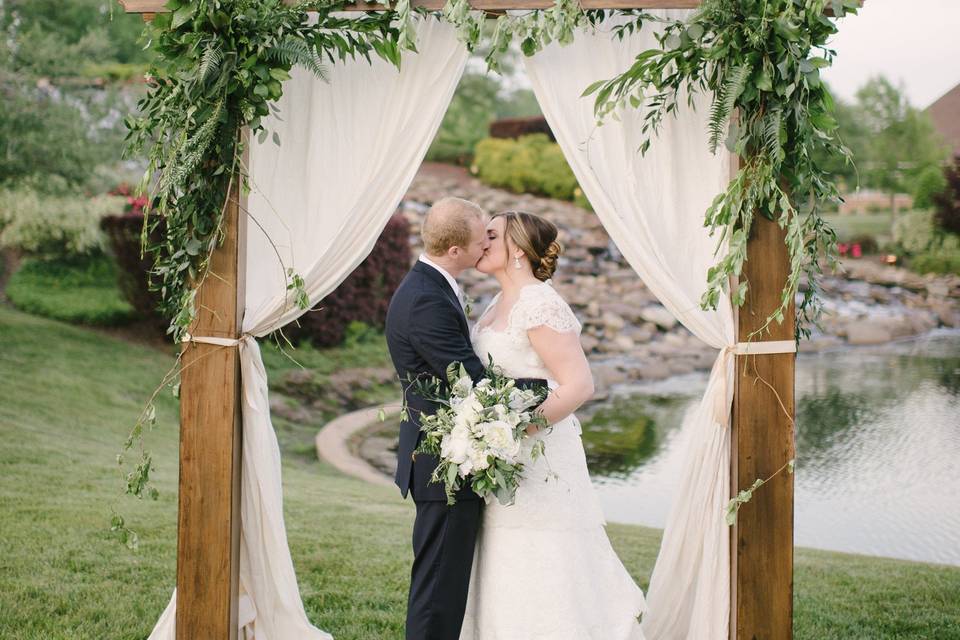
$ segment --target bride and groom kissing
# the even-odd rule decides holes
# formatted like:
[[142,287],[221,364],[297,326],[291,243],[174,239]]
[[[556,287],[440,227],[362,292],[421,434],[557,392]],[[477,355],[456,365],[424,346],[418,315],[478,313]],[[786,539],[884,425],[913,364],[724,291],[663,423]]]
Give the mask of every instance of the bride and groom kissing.
[[[604,528],[605,521],[588,475],[580,425],[573,412],[594,393],[592,376],[580,342],[581,324],[550,281],[561,251],[557,227],[546,219],[524,212],[506,212],[488,216],[479,205],[457,198],[436,201],[425,216],[421,230],[424,252],[395,291],[387,314],[386,333],[390,354],[401,381],[422,375],[445,379],[448,365],[460,361],[475,383],[485,376],[484,363],[491,360],[522,387],[550,388],[546,398],[537,409],[551,426],[543,431],[530,424],[523,442],[524,470],[513,504],[486,503],[467,483],[457,492],[455,504],[448,506],[443,484],[429,481],[440,460],[424,453],[414,454],[421,437],[419,415],[435,412],[438,406],[407,388],[405,400],[409,410],[400,428],[396,482],[405,498],[410,493],[416,507],[412,538],[414,556],[406,616],[406,640],[644,640],[638,619],[646,609],[644,596],[612,549]],[[464,295],[455,278],[469,268],[496,278],[501,288],[471,328],[464,312]],[[545,444],[546,456],[529,456],[535,442]]]

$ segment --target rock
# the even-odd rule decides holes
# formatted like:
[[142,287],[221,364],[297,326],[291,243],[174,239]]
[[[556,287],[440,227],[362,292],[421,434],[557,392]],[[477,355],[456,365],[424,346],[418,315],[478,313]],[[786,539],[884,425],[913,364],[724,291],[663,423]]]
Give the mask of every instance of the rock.
[[586,309],[587,316],[595,318],[600,316],[600,306],[598,301],[594,300],[588,303]]
[[625,335],[619,335],[613,338],[613,343],[618,350],[625,352],[631,351],[635,348],[635,344],[633,340],[629,337]]
[[646,321],[668,330],[674,327],[678,323],[672,314],[663,307],[659,305],[651,305],[642,309],[639,314],[642,319]]
[[658,380],[668,378],[671,374],[670,368],[664,362],[656,360],[648,362],[638,369],[638,377],[643,380]]
[[952,305],[946,300],[932,300],[930,303],[930,309],[937,317],[942,324],[948,327],[960,327],[960,311]]
[[926,288],[929,295],[944,298],[948,297],[950,290],[950,288],[947,282],[940,280],[937,280],[927,283]]
[[686,348],[689,344],[687,337],[676,332],[668,332],[663,337],[664,343],[672,347],[681,348]]
[[893,337],[889,329],[881,324],[870,320],[852,321],[846,325],[846,334],[848,343],[854,345],[861,345],[878,344],[889,342]]
[[585,353],[589,355],[592,352],[597,348],[599,344],[599,340],[595,337],[589,334],[581,334],[581,345]]
[[617,314],[610,312],[604,312],[602,316],[602,321],[605,328],[616,332],[624,328],[626,324],[625,320]]
[[603,390],[609,390],[613,385],[620,384],[628,381],[628,375],[616,365],[608,362],[594,364],[590,367],[594,380],[595,388]]

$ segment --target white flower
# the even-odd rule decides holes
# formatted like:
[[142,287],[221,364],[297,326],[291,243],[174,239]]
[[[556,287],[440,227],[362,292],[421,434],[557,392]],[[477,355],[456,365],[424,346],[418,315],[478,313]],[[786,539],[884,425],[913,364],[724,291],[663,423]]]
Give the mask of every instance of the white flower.
[[451,390],[451,402],[455,398],[460,399],[467,398],[473,388],[473,380],[468,376],[462,376],[456,381]]
[[516,411],[520,411],[529,407],[536,402],[537,395],[535,391],[528,389],[524,390],[518,389],[513,389],[510,393],[509,404],[510,408]]
[[489,462],[488,457],[490,454],[489,450],[481,446],[479,442],[474,444],[470,451],[470,459],[473,469],[477,471],[481,471],[487,469],[489,466]]
[[454,420],[454,424],[468,428],[476,425],[480,418],[480,414],[484,408],[482,404],[473,392],[470,392],[461,402],[454,407],[455,415]]
[[471,436],[469,430],[465,427],[457,425],[450,432],[444,435],[441,441],[441,456],[449,460],[455,464],[461,464],[467,460],[471,446]]
[[484,442],[494,455],[512,462],[520,452],[520,442],[514,438],[512,426],[508,423],[501,420],[495,420],[481,424]]

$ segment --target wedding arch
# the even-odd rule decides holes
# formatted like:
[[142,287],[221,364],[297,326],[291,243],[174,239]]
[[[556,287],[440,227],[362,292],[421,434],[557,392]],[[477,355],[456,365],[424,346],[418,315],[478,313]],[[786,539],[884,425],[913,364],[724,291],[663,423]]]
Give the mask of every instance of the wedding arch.
[[[780,187],[791,180],[769,173],[796,132],[830,139],[829,95],[819,90],[818,68],[830,58],[808,58],[810,48],[784,53],[798,61],[797,69],[767,68],[767,59],[733,69],[718,93],[708,91],[711,62],[695,59],[705,26],[689,19],[700,0],[413,0],[418,9],[443,10],[443,17],[418,14],[409,2],[319,5],[322,22],[275,24],[276,40],[246,28],[262,18],[254,0],[120,0],[128,12],[165,16],[162,28],[180,35],[166,45],[196,69],[175,68],[153,82],[169,90],[145,102],[148,118],[175,106],[174,97],[203,90],[218,73],[232,73],[222,95],[249,85],[249,99],[198,102],[190,131],[157,131],[132,122],[133,133],[170,141],[150,203],[184,217],[167,221],[165,259],[156,262],[172,299],[174,337],[182,342],[177,578],[173,594],[150,638],[252,638],[272,640],[331,637],[308,623],[298,590],[283,523],[279,447],[270,421],[267,381],[257,340],[297,318],[331,291],[365,258],[415,175],[457,85],[484,15],[499,15],[491,62],[517,36],[533,88],[558,143],[601,221],[631,266],[664,306],[697,337],[719,350],[702,401],[683,418],[691,433],[681,481],[648,591],[649,613],[642,623],[650,640],[792,637],[793,563],[793,477],[794,435],[794,367],[797,333],[794,293],[803,250],[830,250],[831,231],[796,223],[802,209],[791,198],[812,200],[814,224],[817,200],[834,193],[822,175],[790,176],[811,190],[791,195]],[[824,14],[854,12],[857,0],[784,0],[799,16],[759,15],[760,24],[790,42],[805,27],[832,30]],[[789,102],[794,91],[817,94],[818,107],[759,114],[743,106],[766,91]],[[216,40],[233,23],[247,57],[227,56]],[[149,458],[128,481],[138,495],[147,481]],[[702,71],[698,89],[681,87],[696,63]],[[204,35],[188,28],[202,13],[212,31]],[[718,239],[705,227],[704,210],[725,233]],[[218,144],[233,164],[211,162]],[[326,51],[334,65],[326,71],[317,50]],[[636,13],[593,10],[642,10],[655,11],[640,20]],[[759,123],[754,143],[742,131]],[[248,8],[237,16],[226,12],[239,4]],[[665,56],[647,55],[662,46]]]

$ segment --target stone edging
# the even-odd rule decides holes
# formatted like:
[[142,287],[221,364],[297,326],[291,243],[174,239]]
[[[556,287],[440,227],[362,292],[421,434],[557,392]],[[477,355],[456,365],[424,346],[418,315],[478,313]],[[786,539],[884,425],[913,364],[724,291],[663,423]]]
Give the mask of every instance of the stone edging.
[[397,403],[388,405],[371,407],[345,414],[324,425],[315,437],[315,445],[318,458],[327,462],[343,473],[380,486],[395,486],[393,480],[365,460],[352,454],[347,444],[352,435],[376,422],[381,408],[389,415],[399,413],[401,405]]

